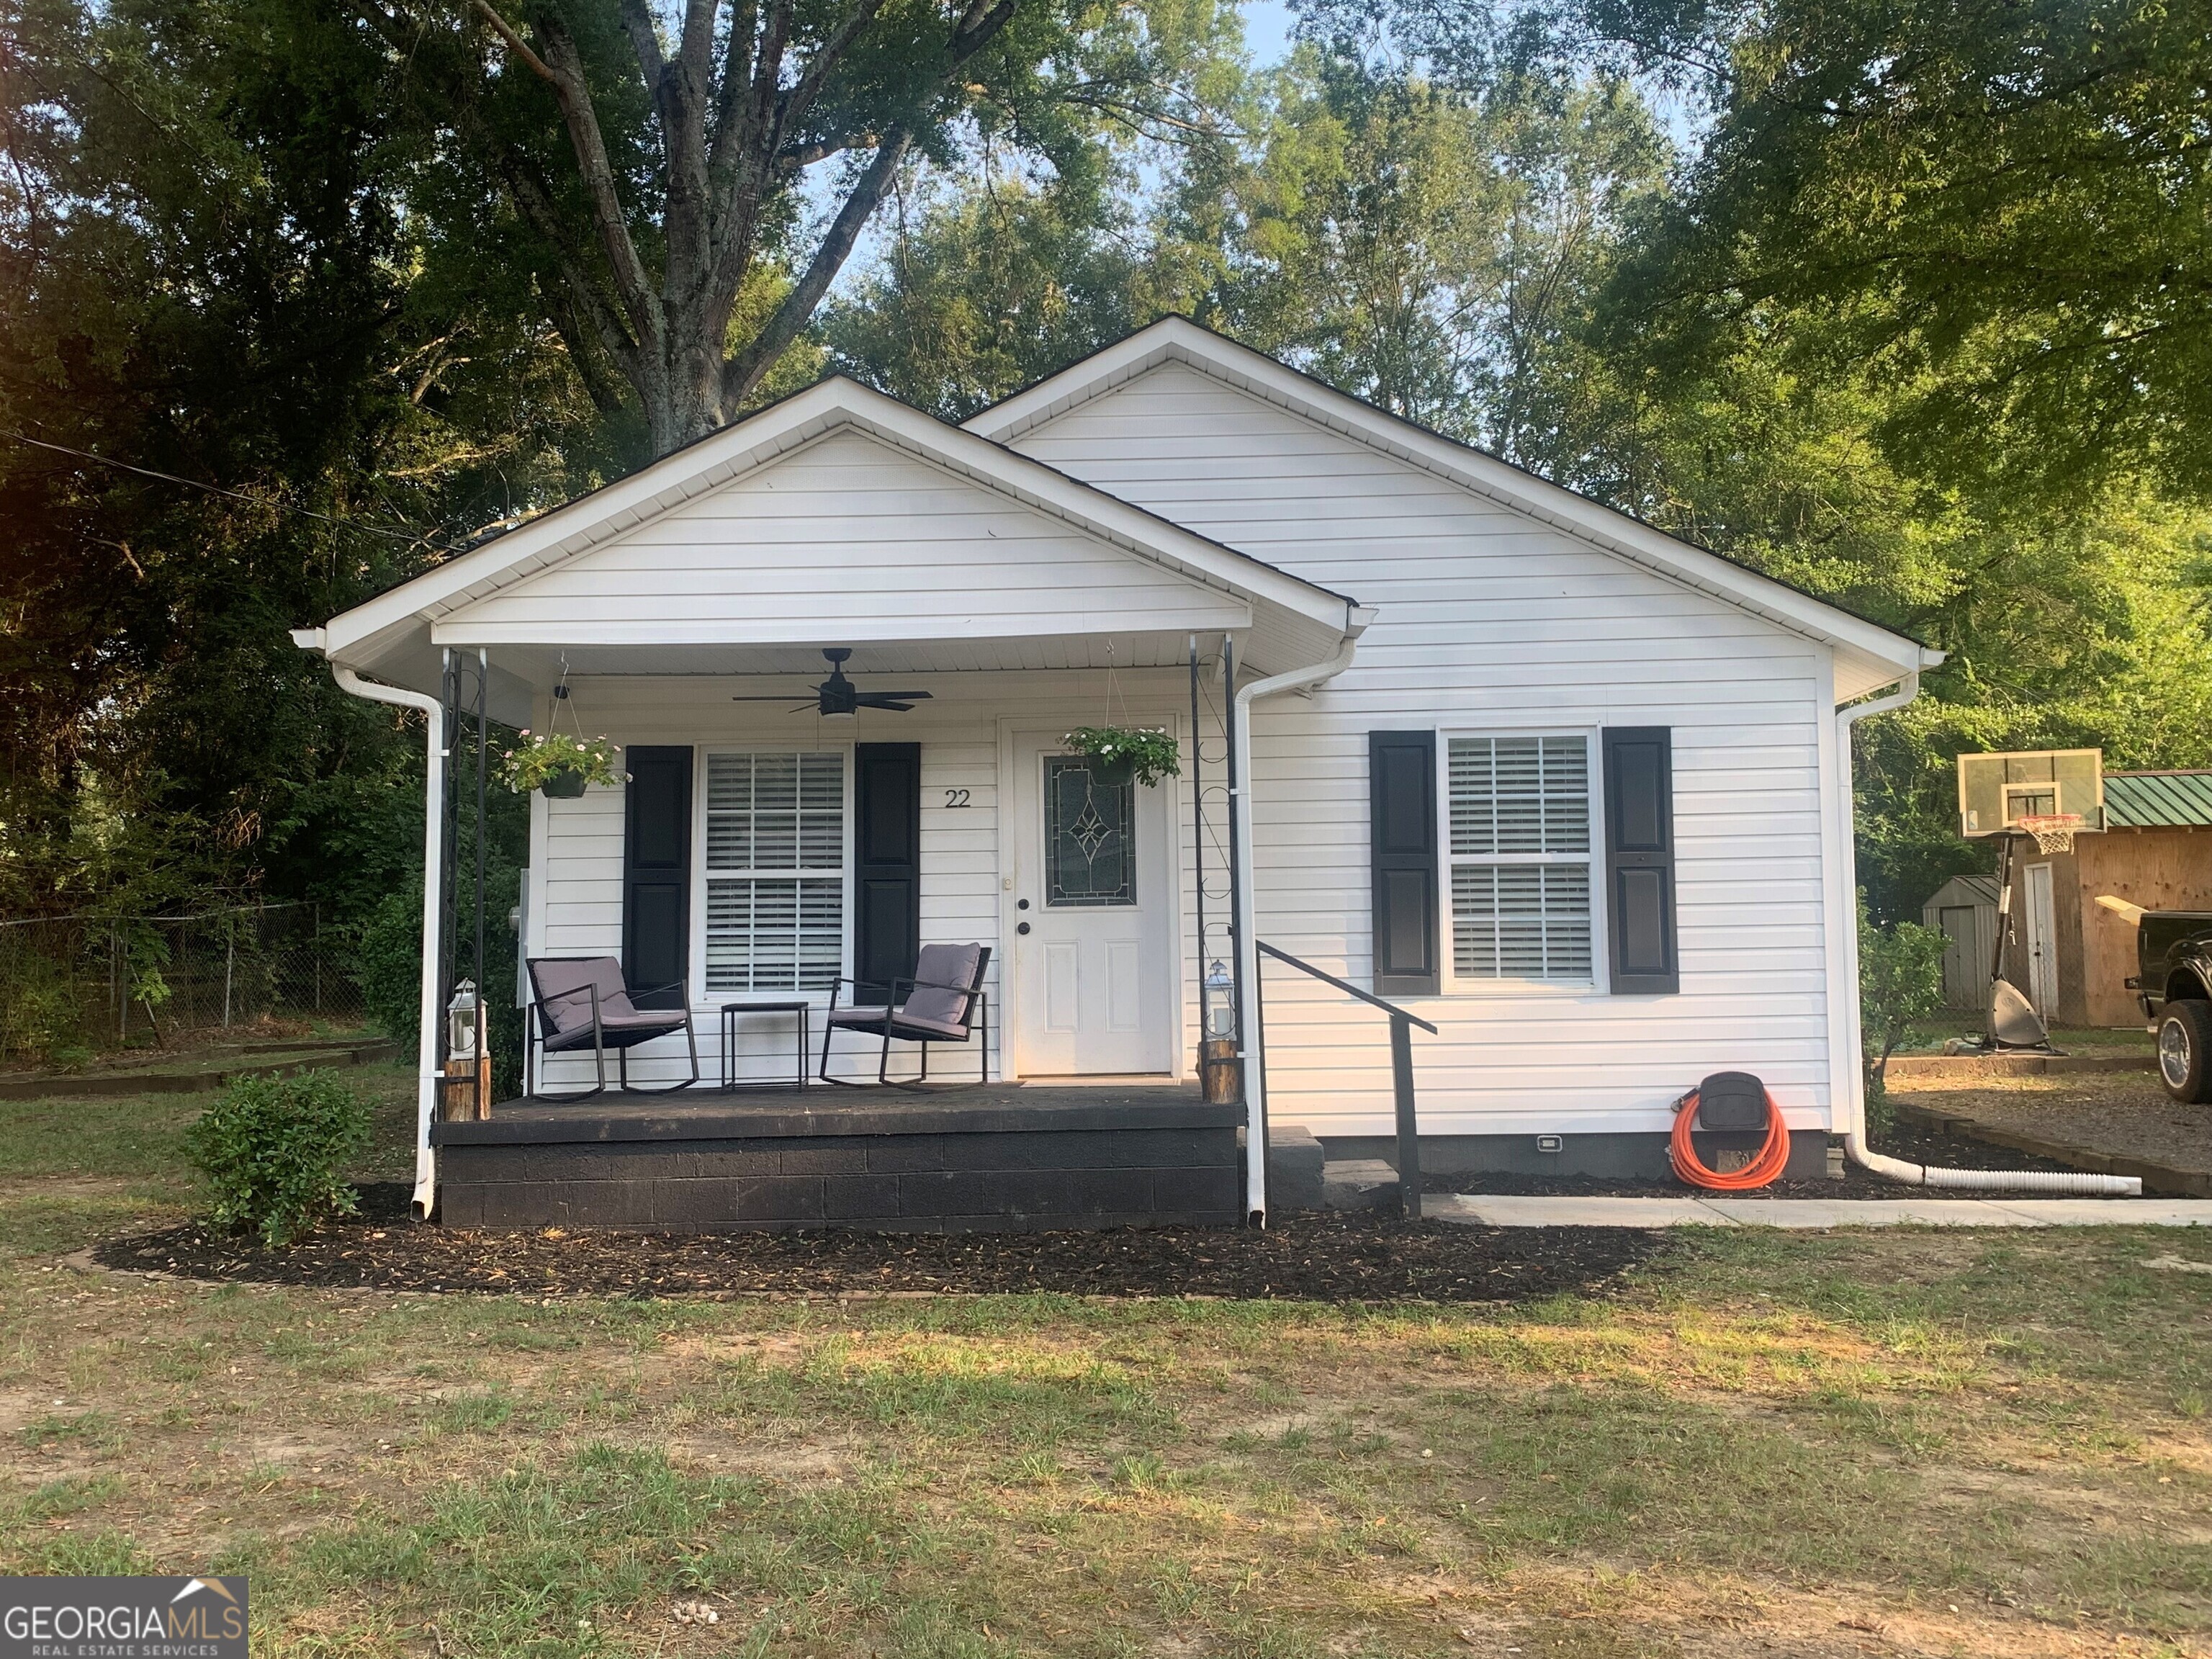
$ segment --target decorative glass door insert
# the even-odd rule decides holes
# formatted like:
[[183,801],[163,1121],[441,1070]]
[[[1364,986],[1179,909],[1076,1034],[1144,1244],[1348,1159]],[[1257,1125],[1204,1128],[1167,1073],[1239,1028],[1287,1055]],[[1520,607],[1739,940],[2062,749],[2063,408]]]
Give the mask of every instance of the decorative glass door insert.
[[1133,906],[1136,905],[1135,787],[1133,781],[1103,784],[1095,777],[1088,762],[1078,757],[1044,757],[1046,874],[1045,903],[1054,908]]

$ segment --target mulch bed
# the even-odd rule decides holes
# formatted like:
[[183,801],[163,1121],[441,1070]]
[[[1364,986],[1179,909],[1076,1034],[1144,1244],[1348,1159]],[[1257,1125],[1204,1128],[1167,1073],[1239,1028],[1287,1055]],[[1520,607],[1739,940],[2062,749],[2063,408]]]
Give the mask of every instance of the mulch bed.
[[[1572,1176],[1544,1176],[1485,1172],[1470,1174],[1425,1174],[1424,1191],[1482,1195],[1680,1197],[1697,1195],[1700,1190],[1674,1180],[1644,1181]],[[2061,1171],[2075,1166],[1983,1142],[1898,1123],[1870,1137],[1875,1151],[1908,1161],[1965,1169]],[[1930,1195],[1930,1191],[1886,1180],[1847,1162],[1843,1180],[1783,1180],[1753,1192],[1717,1194],[1731,1198],[1876,1200]]]
[[663,1235],[616,1231],[470,1232],[406,1221],[404,1188],[366,1190],[363,1217],[325,1226],[288,1249],[194,1223],[101,1245],[93,1254],[104,1267],[205,1279],[410,1292],[466,1291],[543,1296],[851,1297],[854,1295],[1046,1292],[1123,1297],[1195,1297],[1349,1303],[1515,1303],[1603,1288],[1669,1245],[1656,1232],[1605,1228],[1493,1229],[1358,1214],[1298,1214],[1265,1230],[1174,1228],[1037,1234],[880,1234],[846,1230]]

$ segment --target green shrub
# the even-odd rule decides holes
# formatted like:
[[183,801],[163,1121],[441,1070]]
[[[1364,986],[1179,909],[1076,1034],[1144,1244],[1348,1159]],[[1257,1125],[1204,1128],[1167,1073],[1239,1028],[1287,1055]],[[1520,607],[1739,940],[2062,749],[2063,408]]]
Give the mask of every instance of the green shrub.
[[362,926],[356,951],[356,979],[362,990],[366,1012],[374,1025],[410,1047],[419,1041],[422,962],[422,898],[419,878],[380,899]]
[[67,1050],[82,1050],[78,989],[65,967],[33,948],[21,937],[33,929],[0,929],[0,1056],[41,1061],[59,1060]]
[[214,1219],[232,1229],[256,1229],[271,1246],[292,1242],[327,1215],[354,1213],[356,1199],[342,1170],[365,1147],[369,1133],[369,1109],[364,1102],[328,1070],[287,1077],[252,1077],[234,1082],[186,1133],[186,1150],[215,1189]]
[[1862,890],[1859,897],[1861,1037],[1869,1101],[1879,1102],[1886,1097],[1886,1064],[1912,1023],[1931,1017],[1942,1004],[1942,962],[1948,941],[1942,932],[1906,921],[1885,930],[1873,922]]

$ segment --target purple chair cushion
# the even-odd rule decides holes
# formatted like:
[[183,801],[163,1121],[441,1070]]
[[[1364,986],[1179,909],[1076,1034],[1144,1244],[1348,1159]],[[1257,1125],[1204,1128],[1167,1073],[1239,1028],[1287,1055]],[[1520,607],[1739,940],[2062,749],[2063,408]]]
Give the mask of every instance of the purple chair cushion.
[[[950,1036],[964,1035],[982,950],[979,944],[951,945],[938,944],[923,946],[918,954],[913,987],[896,1013],[901,1023],[937,1030]],[[960,989],[935,988],[957,986]]]
[[612,957],[531,959],[529,969],[542,1015],[558,1036],[591,1029],[594,1001],[586,987],[597,986],[599,1014],[603,1030],[665,1020],[665,1014],[643,1014],[629,1003],[618,959]]

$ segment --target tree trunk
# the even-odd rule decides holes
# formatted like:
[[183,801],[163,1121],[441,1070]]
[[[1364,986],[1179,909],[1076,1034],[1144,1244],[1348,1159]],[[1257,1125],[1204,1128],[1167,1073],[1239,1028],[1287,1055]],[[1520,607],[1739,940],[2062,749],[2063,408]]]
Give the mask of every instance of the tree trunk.
[[[883,0],[858,0],[792,77],[785,73],[796,0],[738,0],[716,46],[721,0],[685,0],[674,56],[664,48],[659,22],[641,0],[623,0],[623,14],[659,131],[665,179],[659,217],[661,270],[652,271],[637,246],[576,41],[556,9],[542,10],[532,21],[535,47],[490,0],[472,0],[472,11],[501,40],[510,57],[550,88],[573,148],[599,258],[597,270],[535,169],[512,149],[499,155],[500,170],[515,206],[554,249],[574,313],[638,393],[656,458],[714,432],[750,396],[805,328],[915,142],[911,122],[932,97],[927,88],[909,94],[880,121],[823,137],[805,136],[810,110],[840,60],[874,20]],[[813,163],[843,153],[870,155],[807,264],[754,338],[732,355],[727,333],[744,278],[757,257],[762,213]],[[939,48],[933,77],[940,88],[1005,29],[1020,0],[963,0]],[[379,11],[396,46],[413,52],[408,33]]]

